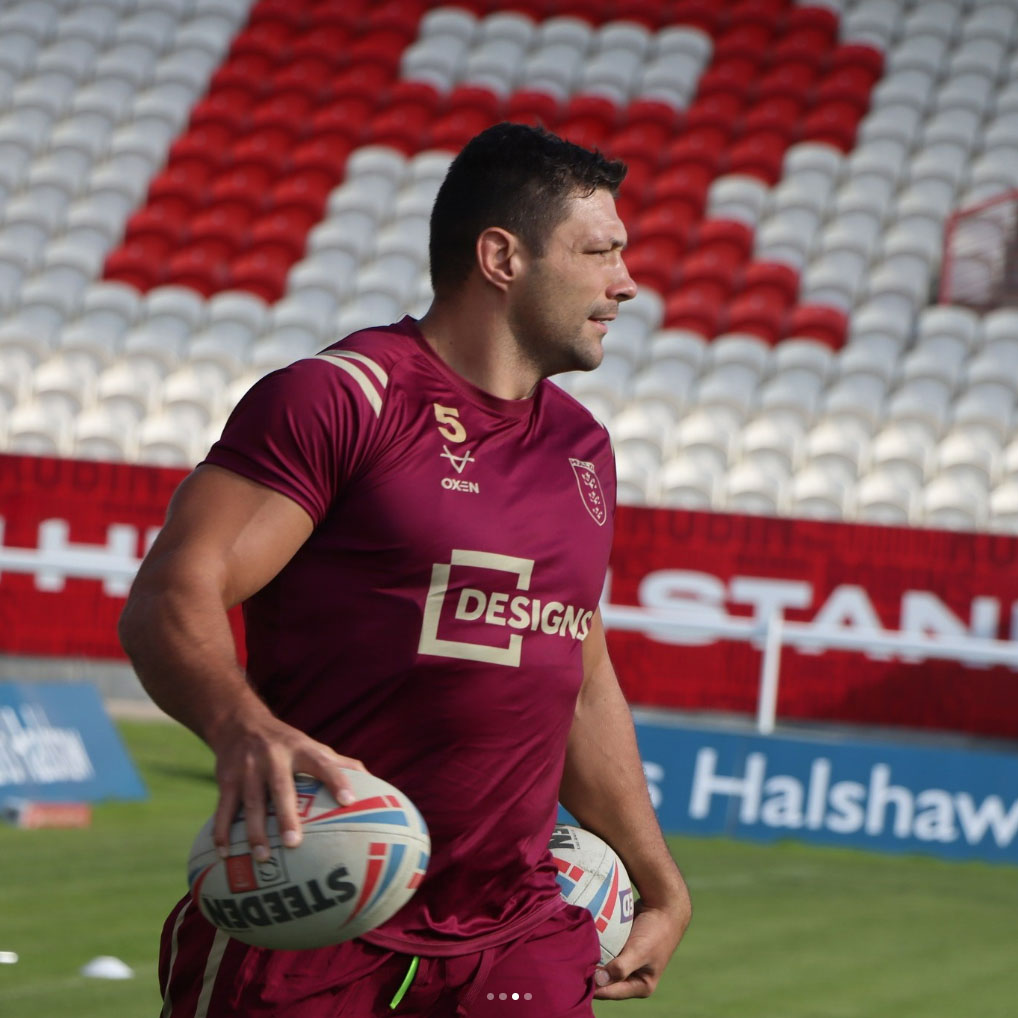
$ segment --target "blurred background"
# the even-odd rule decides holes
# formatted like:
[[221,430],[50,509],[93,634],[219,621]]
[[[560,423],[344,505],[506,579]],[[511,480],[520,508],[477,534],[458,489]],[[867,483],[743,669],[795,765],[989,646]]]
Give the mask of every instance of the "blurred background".
[[[602,605],[617,670],[635,710],[650,790],[698,901],[698,918],[658,997],[598,1014],[807,1016],[1014,1015],[1018,840],[1018,612],[1013,579],[1018,559],[1018,7],[1016,0],[532,0],[438,4],[417,0],[3,0],[0,8],[0,803],[13,826],[0,829],[0,1014],[153,1014],[157,928],[182,887],[185,850],[214,800],[207,753],[188,734],[157,721],[117,645],[114,620],[176,483],[202,457],[238,399],[257,378],[361,328],[428,308],[427,234],[431,203],[453,154],[478,130],[504,119],[540,124],[629,164],[618,205],[630,236],[625,260],[641,289],[610,327],[600,368],[556,380],[610,428],[618,462],[616,543]],[[88,828],[27,830],[32,805],[75,799],[75,782],[138,771],[150,797],[98,782]],[[134,980],[90,981],[80,967],[105,954],[127,960]],[[112,714],[121,748],[99,761],[92,742]],[[90,707],[69,692],[84,683],[100,694]]]

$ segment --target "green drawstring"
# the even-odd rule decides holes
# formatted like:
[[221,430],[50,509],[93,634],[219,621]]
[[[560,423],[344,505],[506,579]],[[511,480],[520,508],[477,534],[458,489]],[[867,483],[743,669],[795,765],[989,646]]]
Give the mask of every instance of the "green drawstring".
[[397,1008],[411,985],[418,969],[420,958],[419,956],[414,956],[411,961],[409,968],[403,981],[390,1003],[389,1007],[393,1010]]

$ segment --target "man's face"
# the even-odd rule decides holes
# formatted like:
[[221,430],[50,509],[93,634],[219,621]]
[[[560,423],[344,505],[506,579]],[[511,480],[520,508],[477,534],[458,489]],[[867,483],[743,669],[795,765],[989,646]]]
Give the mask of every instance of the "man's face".
[[614,199],[608,191],[600,188],[588,197],[574,197],[568,201],[568,215],[552,231],[541,257],[527,256],[526,269],[510,293],[509,324],[526,358],[539,367],[544,377],[561,372],[597,368],[603,357],[602,340],[621,302],[635,296],[636,286],[623,263],[622,250],[626,242],[626,230],[616,211]]

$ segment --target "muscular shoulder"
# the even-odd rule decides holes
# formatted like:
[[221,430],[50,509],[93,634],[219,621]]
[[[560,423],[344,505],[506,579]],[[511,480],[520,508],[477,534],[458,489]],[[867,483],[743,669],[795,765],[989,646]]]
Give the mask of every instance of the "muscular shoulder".
[[610,447],[610,439],[606,426],[600,421],[582,404],[553,381],[546,379],[541,384],[543,388],[543,396],[555,417],[582,431],[587,431],[600,437],[606,447]]

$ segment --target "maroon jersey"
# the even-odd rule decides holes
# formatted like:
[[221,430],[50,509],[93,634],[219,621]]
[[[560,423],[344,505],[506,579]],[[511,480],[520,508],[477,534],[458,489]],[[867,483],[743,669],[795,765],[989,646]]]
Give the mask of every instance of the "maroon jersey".
[[416,802],[430,828],[433,850],[427,875],[414,897],[395,917],[363,938],[384,947],[421,954],[455,954],[508,941],[539,922],[558,905],[559,892],[547,847],[555,817],[566,742],[582,677],[581,651],[605,578],[614,512],[614,470],[608,434],[580,405],[550,382],[542,382],[530,400],[498,399],[469,384],[439,360],[409,317],[395,326],[358,332],[312,358],[302,360],[257,382],[238,407],[206,460],[279,491],[301,505],[314,520],[315,531],[279,575],[245,604],[249,676],[275,714],[401,788]]

